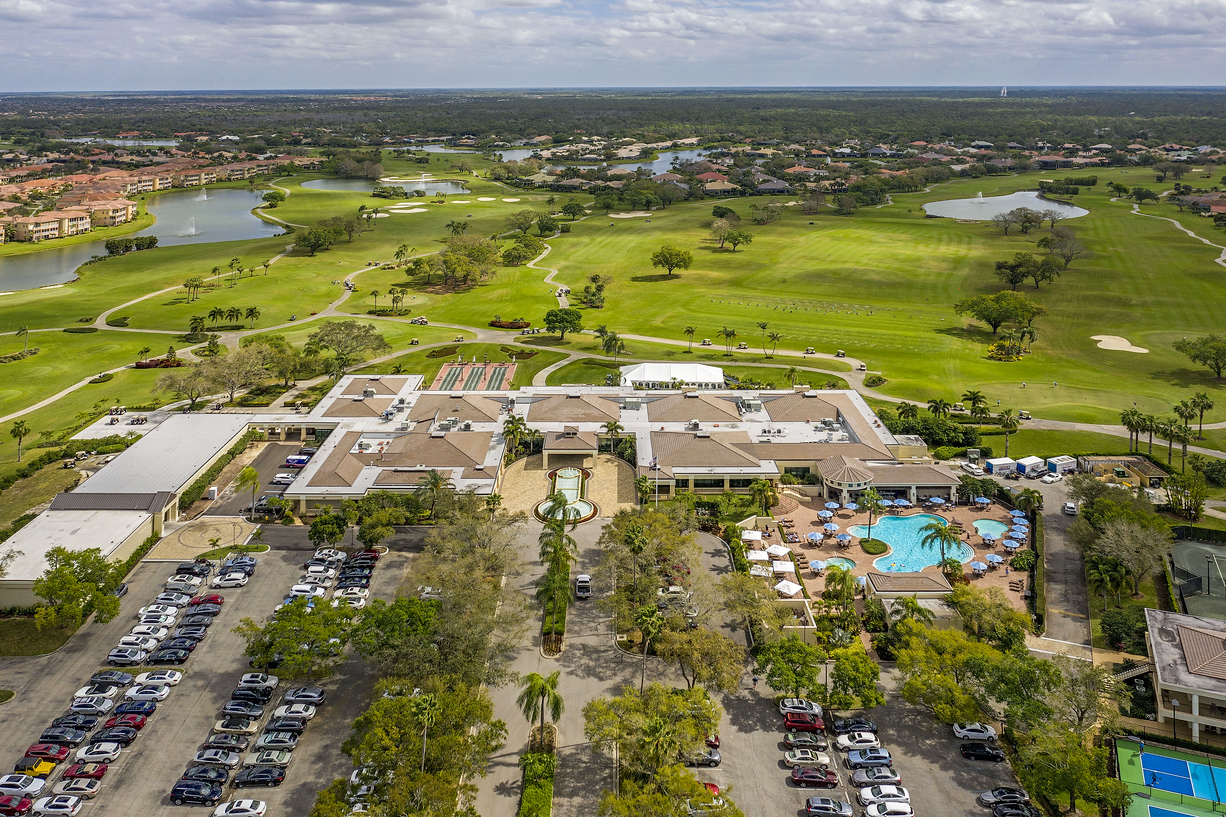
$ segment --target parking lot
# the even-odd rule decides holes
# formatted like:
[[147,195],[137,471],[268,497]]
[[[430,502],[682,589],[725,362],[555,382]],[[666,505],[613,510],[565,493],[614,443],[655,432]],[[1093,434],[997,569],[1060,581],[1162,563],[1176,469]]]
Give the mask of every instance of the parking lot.
[[[759,688],[724,697],[725,718],[721,736],[721,766],[694,770],[698,779],[731,788],[731,797],[746,814],[790,816],[803,814],[805,800],[812,796],[830,796],[852,803],[858,815],[864,811],[856,801],[856,789],[849,785],[851,773],[845,766],[846,753],[833,749],[833,735],[827,734],[831,742],[830,755],[840,779],[836,789],[794,787],[783,760],[785,732],[770,690],[761,682]],[[877,723],[883,747],[892,752],[894,769],[902,776],[901,785],[909,790],[914,811],[921,817],[984,817],[990,813],[975,802],[976,793],[1000,785],[1017,785],[1007,763],[974,762],[963,759],[958,750],[960,742],[948,726],[938,723],[928,713],[897,698],[893,670],[883,668],[882,683],[888,702],[864,715]]]
[[[256,494],[257,498],[266,494],[278,496],[284,492],[286,486],[269,484],[277,473],[298,473],[295,469],[288,468],[284,465],[286,457],[297,453],[302,446],[298,443],[281,443],[273,442],[266,445],[250,464],[260,473],[260,487]],[[250,490],[238,491],[235,483],[230,483],[205,513],[210,516],[238,516],[246,514],[251,505],[252,496]]]
[[[262,622],[301,573],[301,564],[308,556],[301,551],[275,550],[259,555],[259,567],[247,587],[223,590],[226,601],[208,636],[180,669],[185,675],[131,745],[109,769],[100,792],[81,813],[88,815],[177,815],[192,807],[171,806],[167,795],[199,747],[207,739],[223,705],[243,672],[249,671],[243,652],[244,642],[230,631],[245,616]],[[106,654],[135,623],[138,608],[150,604],[177,563],[143,562],[132,572],[119,616],[106,625],[85,625],[61,650],[47,657],[5,660],[0,666],[0,687],[16,690],[16,698],[4,707],[5,728],[0,735],[0,760],[15,763],[55,717],[65,713],[74,693],[94,672],[105,668]],[[353,721],[368,704],[374,678],[361,661],[351,656],[333,677],[321,683],[329,697],[295,749],[285,782],[278,788],[226,790],[224,798],[253,797],[269,802],[268,815],[300,815],[308,812],[317,791],[337,777],[347,776],[353,767],[339,749]],[[380,560],[371,584],[371,597],[393,598],[409,561],[407,555],[391,553]],[[272,702],[278,706],[286,689],[307,683],[283,681]],[[58,782],[58,771],[47,782]]]

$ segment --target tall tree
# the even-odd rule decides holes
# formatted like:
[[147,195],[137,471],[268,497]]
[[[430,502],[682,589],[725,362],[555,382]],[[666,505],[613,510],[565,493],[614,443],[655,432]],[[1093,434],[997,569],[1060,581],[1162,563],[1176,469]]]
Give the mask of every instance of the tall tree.
[[688,270],[692,266],[693,256],[691,252],[680,249],[672,245],[665,244],[651,256],[652,267],[665,268],[668,275],[672,276],[674,269]]
[[9,435],[17,441],[17,462],[21,462],[22,454],[22,443],[25,437],[29,435],[30,431],[29,427],[24,420],[17,420],[9,430]]
[[236,485],[239,490],[251,490],[251,501],[249,511],[252,519],[254,520],[254,510],[257,493],[262,483],[259,471],[251,465],[248,465],[239,472]]
[[687,338],[687,353],[692,353],[692,342],[697,329],[691,325],[684,326],[683,333]]
[[557,689],[561,671],[555,671],[547,676],[543,676],[535,672],[529,673],[520,680],[519,685],[521,690],[516,700],[516,704],[530,725],[539,717],[540,727],[543,733],[546,717],[556,723],[564,711],[564,701]]
[[805,692],[817,689],[819,685],[819,667],[825,664],[828,656],[818,647],[806,644],[798,636],[790,635],[784,638],[760,646],[757,657],[757,667],[772,688],[786,693],[792,697],[801,697]]

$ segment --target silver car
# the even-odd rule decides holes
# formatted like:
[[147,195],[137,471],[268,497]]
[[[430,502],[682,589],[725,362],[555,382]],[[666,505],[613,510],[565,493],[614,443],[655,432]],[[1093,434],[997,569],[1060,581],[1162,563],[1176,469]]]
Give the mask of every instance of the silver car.
[[850,784],[857,788],[861,788],[876,785],[896,785],[901,783],[901,775],[890,766],[881,766],[856,770],[851,777]]

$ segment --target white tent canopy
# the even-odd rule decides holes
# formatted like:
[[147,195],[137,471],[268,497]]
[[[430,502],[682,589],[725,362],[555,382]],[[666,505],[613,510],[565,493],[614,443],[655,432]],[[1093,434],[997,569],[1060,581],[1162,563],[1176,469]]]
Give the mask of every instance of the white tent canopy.
[[750,561],[769,561],[769,554],[764,550],[751,550],[747,552],[747,559]]
[[761,541],[763,532],[755,530],[743,530],[741,536],[741,541]]
[[792,561],[789,560],[785,561],[772,561],[772,568],[775,573],[795,573],[795,565]]
[[800,585],[792,581],[784,580],[776,584],[773,589],[789,597],[795,596],[802,589]]
[[790,554],[791,550],[789,547],[779,544],[774,544],[766,549],[766,552],[772,556],[780,557],[784,557]]
[[672,388],[680,386],[690,386],[703,388],[724,389],[724,376],[721,368],[694,363],[659,363],[653,362],[621,367],[620,372],[622,385],[631,385],[637,388]]

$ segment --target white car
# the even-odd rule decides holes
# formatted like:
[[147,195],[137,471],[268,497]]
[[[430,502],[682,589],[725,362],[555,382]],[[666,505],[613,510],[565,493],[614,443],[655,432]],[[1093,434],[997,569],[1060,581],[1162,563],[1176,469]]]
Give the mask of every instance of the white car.
[[835,743],[836,748],[840,750],[847,751],[858,749],[875,748],[879,748],[881,744],[877,735],[872,733],[862,732],[853,732],[841,735],[836,738]]
[[173,670],[158,670],[139,674],[134,681],[134,685],[157,685],[174,686],[181,682],[183,676],[181,672]]
[[139,636],[129,635],[121,638],[117,645],[120,648],[134,648],[142,651],[149,652],[157,650],[160,642],[157,639],[145,636]]
[[75,757],[78,762],[105,763],[111,763],[119,757],[122,749],[120,744],[112,742],[92,743],[82,747],[76,752]]
[[301,597],[321,598],[326,595],[326,589],[318,585],[310,584],[297,584],[292,586],[289,592],[289,596]]
[[1041,478],[1040,482],[1044,484],[1052,484],[1062,481],[1062,475],[1054,473],[1049,473]]
[[34,803],[31,813],[37,815],[66,815],[73,817],[80,812],[84,802],[81,798],[70,795],[57,795],[41,798]]
[[891,785],[880,785],[860,789],[857,796],[861,805],[867,806],[876,803],[895,802],[910,803],[909,791],[903,787]]
[[219,805],[213,813],[214,817],[264,817],[267,807],[265,801],[242,799],[232,801]]
[[270,766],[287,767],[292,759],[294,753],[284,750],[259,750],[248,754],[243,761],[243,765],[248,767],[257,766]]
[[1073,502],[1070,501],[1063,504],[1063,512],[1065,515],[1076,516],[1078,512],[1077,505]]
[[365,588],[355,587],[337,589],[333,594],[333,598],[356,598],[367,599],[369,596],[369,590]]
[[168,604],[157,603],[141,608],[138,612],[138,617],[142,618],[146,616],[159,615],[176,616],[182,612],[181,607]]
[[101,780],[86,778],[75,778],[68,780],[63,780],[54,786],[53,793],[59,795],[69,795],[79,797],[86,800],[90,799],[97,795],[101,787]]
[[97,696],[89,696],[87,697],[75,698],[69,708],[73,713],[102,715],[110,711],[114,707],[114,702],[110,699]]
[[126,693],[125,697],[129,700],[140,701],[150,701],[159,702],[165,700],[168,696],[170,692],[170,687],[165,685],[157,684],[152,685],[144,685],[130,689]]
[[293,483],[296,478],[296,475],[289,473],[277,473],[270,482],[270,484],[275,485],[289,485]]
[[959,724],[955,723],[953,726],[953,732],[955,737],[963,739],[983,741],[995,740],[997,736],[996,730],[992,727],[986,724],[980,723],[973,723]]
[[166,639],[169,635],[169,629],[163,626],[149,625],[139,625],[130,630],[130,635],[134,636],[147,637],[155,639],[159,642]]
[[173,584],[196,587],[200,587],[203,583],[204,579],[201,577],[189,574],[178,574],[167,579],[166,584]]
[[347,556],[339,550],[328,548],[320,548],[315,551],[314,558],[324,560],[344,560]]
[[309,565],[304,572],[304,577],[318,578],[329,580],[336,578],[336,570],[320,565]]
[[46,784],[46,780],[23,774],[8,774],[0,777],[0,795],[11,795],[25,797],[36,797],[42,792]]
[[138,624],[144,626],[165,627],[169,628],[174,626],[176,622],[176,616],[151,614],[140,617]]
[[190,601],[191,596],[181,593],[168,591],[160,594],[155,598],[155,603],[179,607],[186,607]]
[[316,707],[305,704],[291,704],[281,706],[274,710],[273,718],[292,717],[301,717],[310,720],[316,715]]
[[788,750],[785,754],[783,763],[790,768],[807,767],[831,767],[831,758],[825,753],[806,748]]
[[112,698],[116,696],[121,688],[103,684],[91,684],[76,691],[73,697],[80,698],[95,696],[108,698]]
[[212,580],[210,586],[214,588],[236,588],[245,586],[248,582],[249,578],[246,574],[239,572],[232,572],[219,575]]
[[276,689],[279,684],[279,677],[268,675],[264,673],[247,673],[242,676],[238,684],[238,688]]
[[351,609],[358,610],[364,609],[366,605],[366,600],[362,598],[349,598],[344,597],[340,598],[334,598],[331,603],[332,608],[339,608],[342,604],[346,603]]
[[864,813],[868,817],[915,817],[915,814],[910,804],[906,802],[896,801],[888,801],[873,804],[866,807]]
[[795,698],[783,698],[779,704],[779,711],[780,715],[784,715],[788,713],[805,713],[812,714],[819,718],[822,717],[823,711],[820,705],[814,702],[803,699]]

